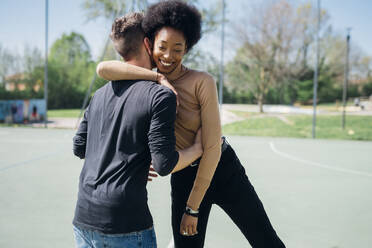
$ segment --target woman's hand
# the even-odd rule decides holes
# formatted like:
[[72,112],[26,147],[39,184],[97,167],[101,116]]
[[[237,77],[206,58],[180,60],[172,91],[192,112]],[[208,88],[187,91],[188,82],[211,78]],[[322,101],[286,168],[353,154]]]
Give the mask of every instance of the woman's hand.
[[177,106],[179,105],[178,96],[178,94],[176,90],[167,79],[163,74],[159,73],[157,75],[157,81],[159,84],[164,86],[172,90],[173,92],[176,96],[177,100]]
[[197,234],[197,226],[198,218],[184,213],[181,221],[180,228],[180,234],[186,236],[192,236]]

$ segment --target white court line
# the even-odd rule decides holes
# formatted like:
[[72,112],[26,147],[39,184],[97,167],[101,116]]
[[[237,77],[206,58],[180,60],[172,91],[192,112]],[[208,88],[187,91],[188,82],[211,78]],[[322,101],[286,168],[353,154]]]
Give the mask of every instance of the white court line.
[[330,170],[340,172],[357,175],[362,176],[372,177],[372,174],[370,173],[358,171],[357,170],[345,169],[332,166],[311,161],[306,160],[301,158],[296,157],[286,153],[277,150],[273,142],[271,140],[270,145],[270,146],[273,152],[285,158],[299,162],[309,165],[319,167],[321,168]]

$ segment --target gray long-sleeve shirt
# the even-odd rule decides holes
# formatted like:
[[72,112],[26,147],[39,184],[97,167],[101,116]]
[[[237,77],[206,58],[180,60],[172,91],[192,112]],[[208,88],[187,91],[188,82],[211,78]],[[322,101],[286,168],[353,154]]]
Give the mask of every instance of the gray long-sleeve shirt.
[[96,230],[106,233],[125,233],[142,230],[152,226],[152,218],[147,203],[147,192],[146,188],[149,165],[152,158],[154,169],[162,176],[169,174],[173,169],[178,161],[179,155],[175,148],[174,122],[176,117],[176,97],[170,90],[152,82],[144,81],[115,81],[107,84],[98,90],[93,97],[75,136],[73,149],[76,156],[86,159],[80,176],[78,197],[73,224],[83,228]]

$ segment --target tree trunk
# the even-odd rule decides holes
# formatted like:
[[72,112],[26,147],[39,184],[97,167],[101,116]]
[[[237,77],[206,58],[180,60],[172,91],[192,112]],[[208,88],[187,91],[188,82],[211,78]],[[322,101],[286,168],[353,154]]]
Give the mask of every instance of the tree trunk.
[[261,93],[258,98],[258,102],[259,110],[260,113],[264,113],[263,108],[263,97],[262,93]]

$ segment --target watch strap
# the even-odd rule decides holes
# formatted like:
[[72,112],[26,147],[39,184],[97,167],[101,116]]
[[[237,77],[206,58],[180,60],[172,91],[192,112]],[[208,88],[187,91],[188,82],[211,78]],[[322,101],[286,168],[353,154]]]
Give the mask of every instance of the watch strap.
[[185,214],[195,217],[198,217],[199,216],[199,212],[198,210],[194,210],[187,206],[186,206],[185,210]]

